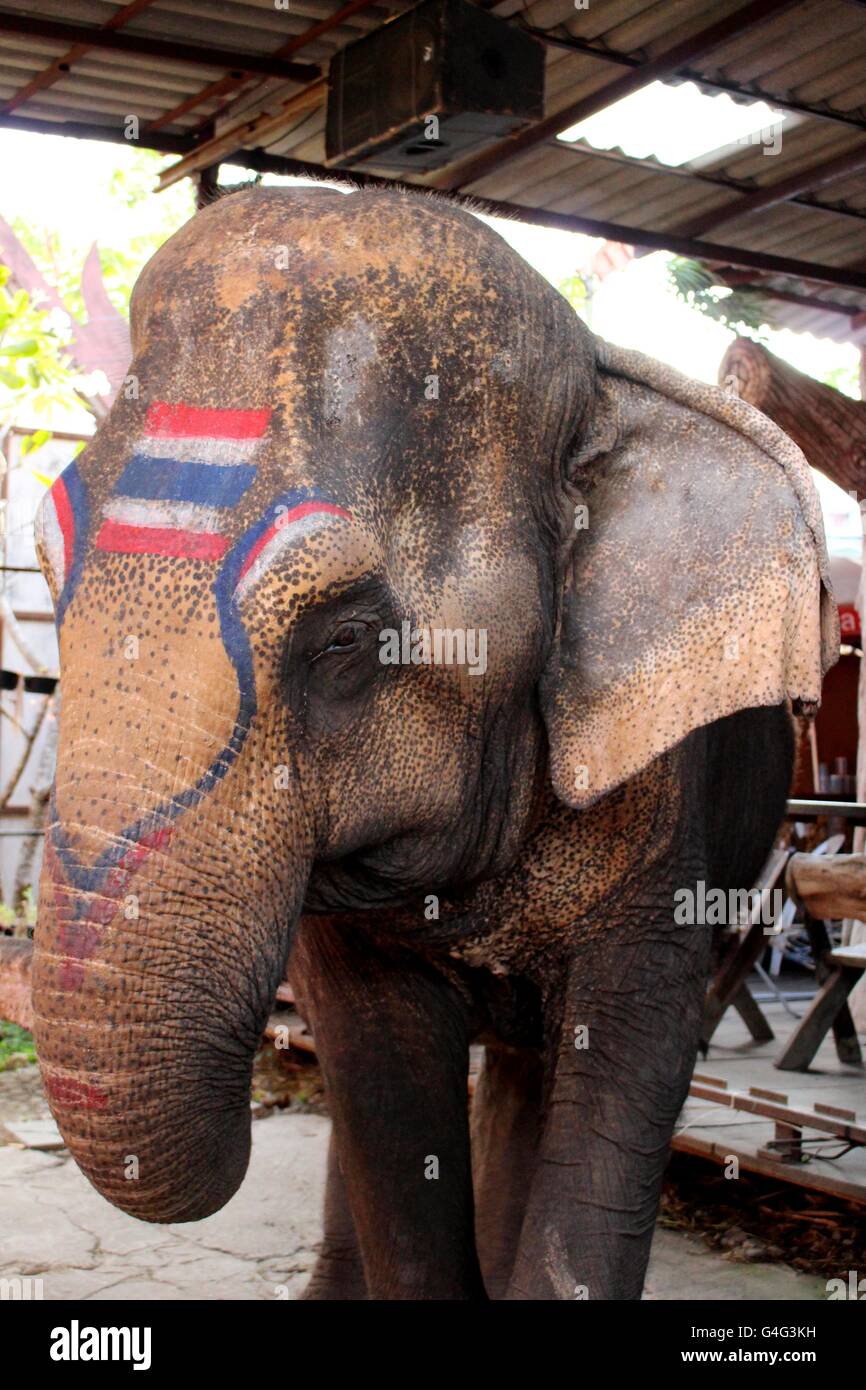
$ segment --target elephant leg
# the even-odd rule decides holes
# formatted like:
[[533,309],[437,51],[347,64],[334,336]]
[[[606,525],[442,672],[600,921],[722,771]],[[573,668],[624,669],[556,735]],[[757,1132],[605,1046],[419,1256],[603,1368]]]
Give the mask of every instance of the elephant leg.
[[485,1295],[475,1248],[467,1093],[470,1006],[448,981],[404,953],[393,959],[355,926],[348,928],[333,919],[306,917],[301,924],[289,968],[299,1001],[316,1040],[348,1201],[357,1234],[370,1298],[408,1300],[483,1299]]
[[472,1104],[471,1119],[472,1160],[476,1211],[476,1242],[487,1294],[493,1299],[504,1299],[514,1263],[529,1191],[535,1167],[540,1132],[543,1067],[542,1059],[536,1051],[488,1044]]
[[634,913],[626,923],[606,925],[595,940],[570,959],[562,997],[562,1013],[537,1164],[508,1295],[508,1299],[640,1299],[657,1215],[661,1184],[675,1122],[688,1089],[698,1044],[709,955],[709,929],[672,926],[672,909],[662,912],[656,905]]
[[335,1138],[332,1133],[329,1146],[324,1212],[324,1226],[323,1243],[307,1287],[301,1298],[307,1300],[350,1301],[366,1300],[368,1296],[361,1255],[353,1218],[350,1211]]

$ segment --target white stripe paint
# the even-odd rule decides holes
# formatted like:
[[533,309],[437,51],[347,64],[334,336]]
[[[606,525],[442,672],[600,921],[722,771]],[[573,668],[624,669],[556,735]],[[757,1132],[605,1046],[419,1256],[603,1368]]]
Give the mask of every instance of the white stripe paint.
[[150,528],[168,528],[201,532],[218,532],[225,519],[225,508],[215,508],[193,503],[160,499],[154,500],[116,497],[107,501],[103,509],[103,517],[116,523],[130,526]]
[[47,493],[37,511],[35,521],[35,535],[37,543],[42,549],[50,569],[54,584],[58,592],[62,586],[65,576],[65,551],[64,542],[53,498]]
[[292,524],[280,527],[259,554],[254,562],[235,589],[235,599],[239,602],[253,589],[282,552],[301,539],[331,523],[342,519],[338,514],[323,512],[311,513]]
[[225,466],[247,465],[261,443],[261,439],[245,440],[225,440],[206,437],[186,437],[178,438],[144,435],[139,440],[136,451],[155,458],[166,458],[178,462],[192,462]]

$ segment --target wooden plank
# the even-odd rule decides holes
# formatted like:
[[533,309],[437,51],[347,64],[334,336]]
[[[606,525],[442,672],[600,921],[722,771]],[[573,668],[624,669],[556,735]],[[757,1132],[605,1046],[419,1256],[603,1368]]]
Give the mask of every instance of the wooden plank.
[[[746,1168],[784,1181],[866,1203],[866,1147],[862,1143],[864,1102],[863,1076],[840,1064],[830,1036],[820,1046],[814,1064],[820,1071],[785,1073],[787,1106],[747,1093],[751,1091],[777,1091],[778,1074],[773,1065],[776,1055],[794,1033],[798,1023],[776,999],[764,1004],[778,1040],[774,1045],[750,1041],[733,1010],[724,1017],[713,1040],[710,1058],[698,1062],[690,1095],[682,1111],[673,1149],[724,1163],[732,1155]],[[855,1147],[831,1160],[822,1158],[814,1149],[844,1149],[846,1135],[853,1136]],[[789,1144],[784,1154],[770,1147],[781,1139]],[[737,1102],[742,1095],[747,1105],[739,1109]]]
[[763,895],[773,889],[784,869],[789,856],[786,848],[773,851],[755,886],[756,898],[751,912],[749,929],[741,934],[722,962],[709,989],[705,1003],[702,1041],[708,1046],[725,1013],[746,986],[746,978],[768,945],[768,932],[762,920]]
[[786,1094],[759,1087],[753,1086],[749,1088],[749,1094],[756,1097],[767,1100],[774,1101],[784,1104],[788,1104],[788,1098]]
[[746,1025],[754,1041],[765,1042],[772,1041],[774,1037],[773,1031],[760,1007],[749,990],[748,985],[744,983],[732,999],[731,1004]]
[[815,1102],[814,1108],[817,1113],[828,1115],[847,1120],[856,1121],[856,1112],[849,1110],[824,1104],[820,1102]]
[[862,970],[843,968],[830,976],[823,985],[787,1046],[775,1065],[778,1069],[788,1071],[803,1071],[810,1066],[821,1043],[847,1001],[847,997],[862,976]]
[[732,1158],[736,1158],[741,1167],[763,1175],[858,1202],[866,1205],[866,1177],[863,1181],[851,1180],[835,1171],[816,1172],[812,1164],[799,1165],[771,1159],[755,1151],[706,1139],[690,1131],[675,1135],[671,1147],[676,1151],[711,1160],[723,1166]]
[[828,799],[801,798],[788,800],[786,804],[786,818],[800,820],[813,820],[823,816],[834,816],[846,819],[853,824],[866,826],[866,803],[843,800],[835,801]]

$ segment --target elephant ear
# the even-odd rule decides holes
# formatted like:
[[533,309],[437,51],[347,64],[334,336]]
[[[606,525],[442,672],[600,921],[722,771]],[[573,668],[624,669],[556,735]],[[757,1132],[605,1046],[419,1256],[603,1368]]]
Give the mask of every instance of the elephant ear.
[[839,635],[819,503],[806,460],[795,444],[762,413],[716,387],[694,382],[653,359],[599,342],[596,404],[591,422],[567,468],[566,488],[574,511],[574,528],[564,578],[556,645],[539,690],[549,737],[552,781],[560,799],[575,807],[588,805],[636,773],[697,728],[742,709],[791,701],[795,708],[811,714],[819,704],[823,672],[838,659]]

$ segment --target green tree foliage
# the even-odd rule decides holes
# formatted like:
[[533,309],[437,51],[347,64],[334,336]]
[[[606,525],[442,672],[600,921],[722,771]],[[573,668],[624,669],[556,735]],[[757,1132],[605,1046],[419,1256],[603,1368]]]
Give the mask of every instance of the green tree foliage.
[[852,398],[857,400],[861,399],[858,367],[853,364],[849,366],[843,365],[827,369],[819,378],[825,384],[831,386]]
[[577,273],[557,283],[557,289],[575,310],[580,314],[585,310],[589,296],[586,281],[581,275]]
[[[47,412],[53,407],[81,408],[84,403],[77,391],[81,378],[71,362],[69,350],[70,336],[68,320],[64,323],[62,314],[40,308],[24,290],[13,290],[8,287],[10,276],[8,268],[0,263],[0,421],[14,419],[25,406],[34,412]],[[41,431],[26,443],[31,450],[38,447],[49,435]]]
[[760,340],[762,327],[775,327],[770,300],[758,293],[736,291],[719,284],[711,272],[699,262],[682,257],[672,257],[668,263],[669,280],[676,296],[685,304],[734,331]]
[[0,1072],[36,1062],[35,1045],[31,1034],[26,1030],[13,1023],[0,1020]]
[[[130,149],[117,152],[117,163],[107,175],[108,193],[118,212],[110,231],[99,236],[99,253],[104,282],[110,299],[120,312],[127,314],[131,292],[140,271],[157,249],[193,214],[195,207],[192,183],[185,179],[162,194],[154,191],[158,175],[165,164],[165,156],[153,151]],[[38,227],[19,216],[11,219],[12,229],[47,280],[55,287],[71,313],[82,320],[87,317],[79,286],[82,267],[90,245],[65,240],[57,230]]]

